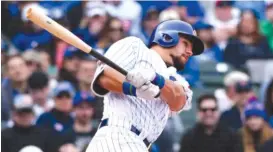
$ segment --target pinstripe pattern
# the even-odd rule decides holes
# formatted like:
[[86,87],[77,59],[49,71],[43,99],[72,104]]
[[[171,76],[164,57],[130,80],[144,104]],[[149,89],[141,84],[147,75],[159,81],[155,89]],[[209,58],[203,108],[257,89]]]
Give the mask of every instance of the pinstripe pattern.
[[[146,138],[151,142],[156,140],[163,130],[167,121],[170,111],[168,105],[163,101],[159,99],[153,100],[146,100],[130,96],[128,96],[111,92],[105,95],[97,91],[96,90],[93,85],[94,82],[92,84],[92,89],[96,94],[100,96],[104,96],[104,106],[103,119],[109,118],[109,124],[112,126],[117,126],[125,128],[129,131],[132,124],[142,133],[138,137],[142,143],[132,142],[128,142],[127,150],[133,151],[142,152],[144,143],[142,141]],[[165,64],[159,55],[154,51],[147,48],[141,40],[135,37],[128,37],[117,42],[111,46],[105,55],[107,57],[117,64],[123,68],[128,71],[137,68],[147,68],[155,71],[160,74],[167,68]],[[105,142],[109,143],[108,147],[104,147],[104,150],[111,147],[114,152],[116,148],[117,149],[122,151],[123,145],[117,144],[116,141],[112,141],[106,140]],[[121,134],[117,134],[117,141],[124,141],[122,140],[134,141],[134,137],[123,132]],[[98,75],[102,72],[105,65],[102,64],[97,70],[94,77],[95,82]],[[113,134],[108,138],[115,138]],[[92,139],[96,141],[96,136]],[[91,142],[91,145],[97,143]]]
[[[120,128],[108,126],[106,126],[99,130],[98,131],[86,150],[86,152],[148,152],[147,148],[144,144],[141,139],[137,137],[134,133],[125,128]],[[109,135],[109,136],[106,135],[110,134]]]

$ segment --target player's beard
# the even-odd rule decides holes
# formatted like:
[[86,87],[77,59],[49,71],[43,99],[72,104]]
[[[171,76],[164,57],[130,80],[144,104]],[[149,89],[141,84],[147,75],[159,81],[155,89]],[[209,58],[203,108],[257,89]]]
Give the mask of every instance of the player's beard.
[[173,66],[178,70],[176,71],[183,70],[185,66],[183,62],[181,61],[180,57],[176,57],[172,55],[170,55],[173,61],[173,64],[167,63],[166,62],[167,67]]

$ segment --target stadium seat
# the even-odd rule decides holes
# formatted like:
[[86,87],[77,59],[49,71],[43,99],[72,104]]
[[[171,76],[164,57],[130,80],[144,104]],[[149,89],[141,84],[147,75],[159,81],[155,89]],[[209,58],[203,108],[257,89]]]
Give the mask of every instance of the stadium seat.
[[208,86],[214,87],[218,87],[223,85],[223,78],[225,74],[233,69],[232,67],[226,64],[222,63],[218,63],[211,61],[209,61],[204,62],[200,62],[200,79],[203,83],[205,86],[210,87]]
[[251,79],[253,83],[260,84],[264,81],[270,79],[268,78],[272,78],[273,74],[273,60],[269,60],[253,59],[252,60],[248,60],[246,63],[246,65],[250,74]]

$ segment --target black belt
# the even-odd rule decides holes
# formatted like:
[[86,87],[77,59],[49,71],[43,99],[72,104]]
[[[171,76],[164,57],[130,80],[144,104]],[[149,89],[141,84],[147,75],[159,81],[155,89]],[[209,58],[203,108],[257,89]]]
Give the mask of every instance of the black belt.
[[[101,128],[108,125],[108,118],[103,120],[102,120],[100,124],[99,128]],[[139,136],[140,132],[136,127],[132,125],[130,131],[134,132],[135,134]],[[143,141],[148,148],[149,149],[151,145],[151,144],[147,139],[146,137]]]

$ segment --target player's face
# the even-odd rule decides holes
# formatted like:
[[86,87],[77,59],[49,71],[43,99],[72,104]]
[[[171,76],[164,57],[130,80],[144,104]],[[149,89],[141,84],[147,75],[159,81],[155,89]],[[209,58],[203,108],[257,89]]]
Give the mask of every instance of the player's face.
[[183,69],[185,65],[189,58],[190,57],[193,55],[192,48],[192,43],[188,40],[182,37],[181,36],[178,43],[175,47],[171,48],[170,53],[170,59],[171,57],[170,63],[179,70]]

